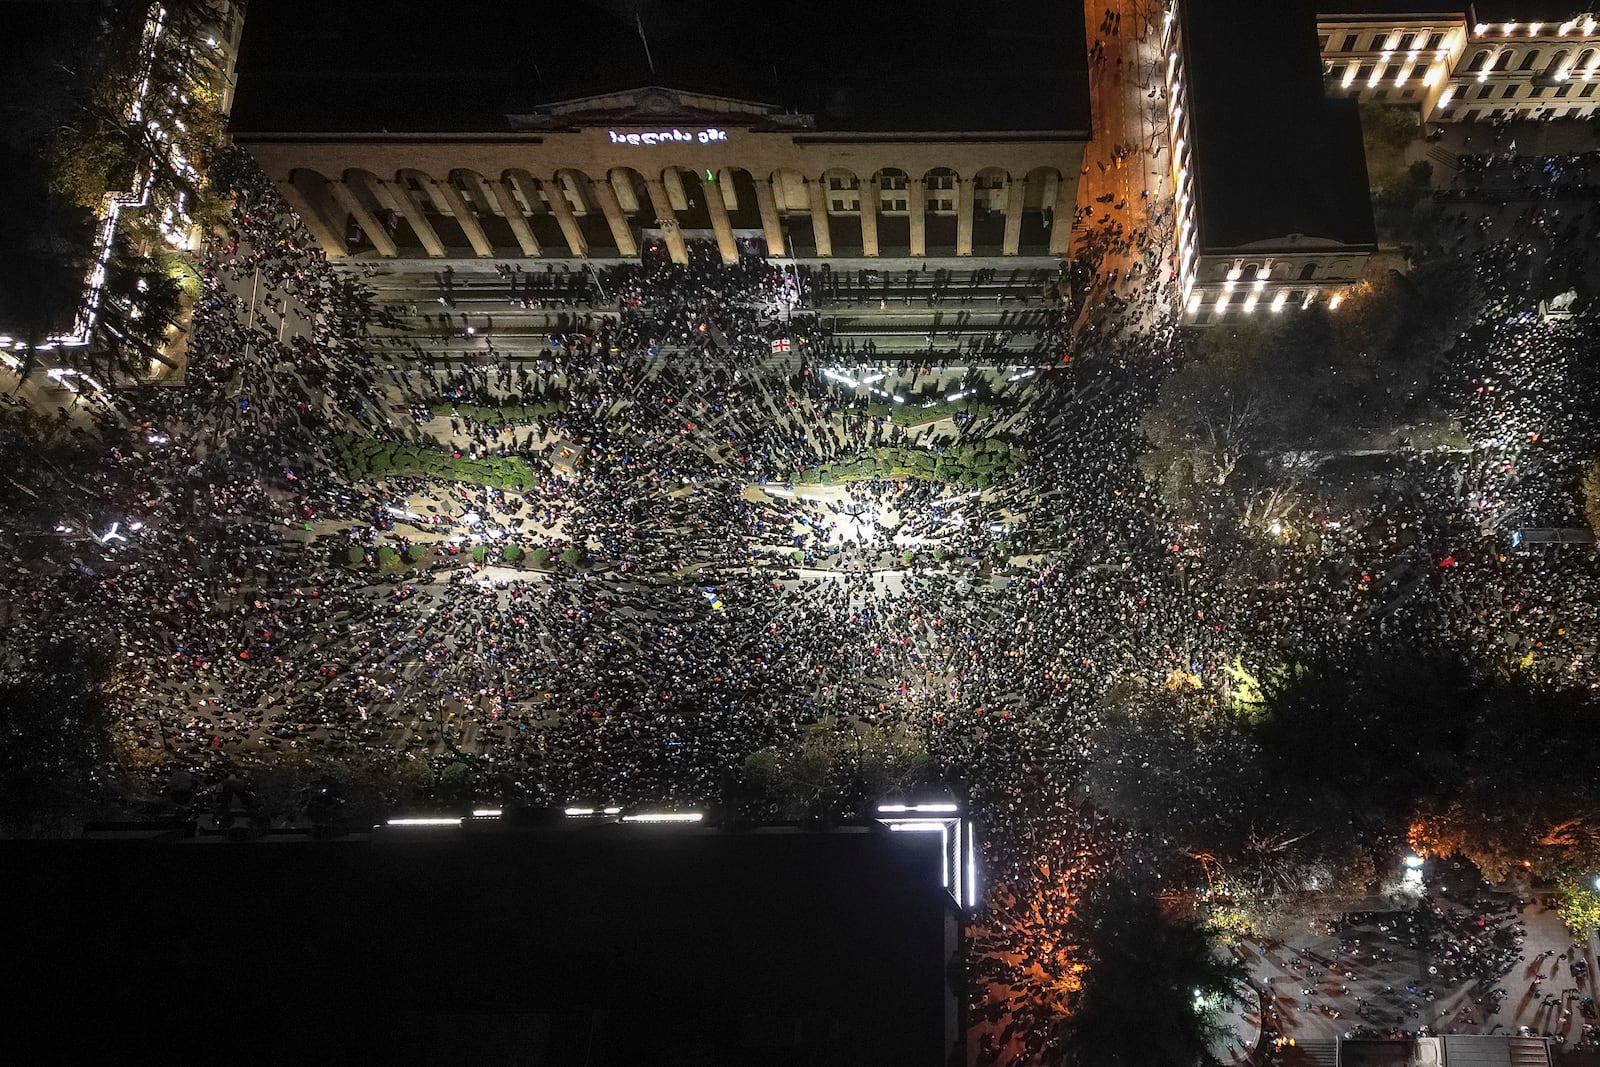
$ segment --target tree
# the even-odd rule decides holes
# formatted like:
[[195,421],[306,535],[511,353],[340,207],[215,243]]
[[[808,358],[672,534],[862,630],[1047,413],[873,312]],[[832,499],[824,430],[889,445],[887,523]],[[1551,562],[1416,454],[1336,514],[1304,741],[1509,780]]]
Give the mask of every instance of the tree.
[[1592,530],[1600,537],[1600,458],[1591,462],[1584,471],[1581,486],[1585,515]]
[[1230,1032],[1216,1015],[1241,1001],[1240,985],[1246,976],[1243,966],[1221,954],[1209,930],[1187,916],[1171,916],[1145,887],[1120,878],[1101,885],[1080,905],[1073,925],[1087,964],[1082,986],[1060,1031],[1064,1061],[1077,1067],[1142,1067],[1151,1063],[1179,1067],[1217,1063],[1211,1046]]

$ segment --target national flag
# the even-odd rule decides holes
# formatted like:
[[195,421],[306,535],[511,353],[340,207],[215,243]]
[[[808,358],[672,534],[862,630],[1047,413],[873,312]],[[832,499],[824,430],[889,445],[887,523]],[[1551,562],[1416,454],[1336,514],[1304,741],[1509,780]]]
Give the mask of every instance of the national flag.
[[771,341],[771,350],[776,353],[788,353],[791,349],[791,341],[786,338],[781,338]]

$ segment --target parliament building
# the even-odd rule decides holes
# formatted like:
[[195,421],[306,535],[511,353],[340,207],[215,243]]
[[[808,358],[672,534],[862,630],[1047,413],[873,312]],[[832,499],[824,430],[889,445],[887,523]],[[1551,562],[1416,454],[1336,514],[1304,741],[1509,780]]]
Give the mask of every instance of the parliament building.
[[666,2],[626,4],[595,0],[526,7],[468,0],[420,20],[404,16],[412,8],[281,0],[251,10],[240,52],[232,136],[254,155],[330,257],[368,259],[633,259],[651,251],[685,262],[690,242],[703,241],[729,263],[743,253],[806,258],[1062,255],[1067,252],[1090,121],[1083,19],[1076,7],[1029,0],[992,8],[935,0],[908,26],[904,10],[823,0],[759,19],[757,10]]

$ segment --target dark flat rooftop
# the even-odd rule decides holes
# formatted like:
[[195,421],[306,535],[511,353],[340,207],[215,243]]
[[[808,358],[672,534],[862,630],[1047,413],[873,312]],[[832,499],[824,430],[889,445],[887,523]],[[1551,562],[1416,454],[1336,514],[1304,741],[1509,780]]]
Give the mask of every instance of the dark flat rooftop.
[[1256,0],[1206,0],[1180,5],[1187,46],[1193,156],[1196,169],[1200,250],[1227,249],[1295,234],[1334,239],[1351,244],[1374,244],[1376,239],[1356,100],[1330,99],[1324,95],[1317,32],[1311,7],[1299,0],[1264,6]]
[[1585,10],[1584,0],[1458,0],[1454,3],[1449,0],[1314,0],[1313,7],[1319,15],[1329,16],[1339,14],[1364,15],[1402,14],[1467,16],[1469,23],[1481,22],[1493,25],[1510,21],[1524,24],[1534,21],[1560,23]]
[[846,0],[815,0],[773,11],[761,5],[701,0],[568,0],[562,3],[513,4],[498,0],[456,0],[446,3],[411,0],[272,0],[251,6],[241,45],[232,128],[242,133],[331,132],[490,132],[510,130],[506,116],[538,104],[654,85],[767,103],[816,116],[818,130],[890,132],[1089,130],[1089,89],[1082,13],[1075,5],[1033,0],[986,5],[959,0],[927,0],[911,8]]
[[[703,1063],[943,1063],[947,898],[939,884],[939,841],[932,835],[873,832],[727,834],[614,828],[574,832],[389,831],[378,839],[337,843],[171,844],[113,841],[11,842],[0,845],[0,886],[19,918],[8,938],[8,966],[24,979],[10,1034],[24,1047],[74,1049],[124,1064],[146,1030],[153,1059],[183,1044],[203,1045],[214,1062],[385,1063],[481,1062],[629,1064],[668,1062],[670,1048],[701,1048]],[[470,1041],[522,1043],[521,1059],[463,1054]]]

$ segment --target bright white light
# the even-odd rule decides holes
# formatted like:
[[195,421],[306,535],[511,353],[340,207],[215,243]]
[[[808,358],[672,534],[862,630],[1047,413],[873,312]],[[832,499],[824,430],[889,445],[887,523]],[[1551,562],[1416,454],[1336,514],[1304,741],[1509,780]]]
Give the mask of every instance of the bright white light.
[[1243,312],[1247,314],[1252,314],[1257,304],[1257,296],[1253,293],[1248,295],[1243,303],[1242,308]]
[[1271,310],[1274,312],[1281,312],[1286,301],[1287,293],[1281,290],[1274,298],[1271,304]]
[[621,813],[622,809],[619,807],[607,807],[603,809],[603,813],[607,815],[616,815]]
[[564,810],[565,816],[574,817],[591,816],[595,814],[595,809],[582,807],[569,807]]
[[1343,294],[1339,294],[1335,293],[1329,300],[1329,310],[1336,310],[1340,305],[1344,299]]
[[481,808],[473,810],[472,815],[478,818],[499,818],[502,814],[502,809],[497,809]]
[[143,529],[144,525],[142,522],[137,521],[130,523],[129,528],[132,531],[137,532]]
[[969,905],[976,906],[979,900],[977,885],[977,865],[975,859],[975,837],[969,826],[967,844],[967,874],[968,890],[967,897]]
[[1226,293],[1218,296],[1214,305],[1216,312],[1220,314],[1225,312],[1228,306],[1230,298],[1228,294]]
[[683,813],[653,813],[622,816],[622,822],[629,823],[698,823],[704,818],[703,814],[695,812]]
[[97,538],[100,544],[104,545],[109,544],[112,540],[127,542],[127,537],[118,532],[120,525],[117,521],[113,523],[107,532]]
[[386,825],[393,826],[460,826],[462,821],[460,817],[449,818],[445,817],[403,817],[386,819]]
[[1425,861],[1423,857],[1415,854],[1409,854],[1403,858],[1404,867],[1416,869],[1423,867]]
[[880,813],[921,812],[930,813],[938,813],[957,812],[959,808],[958,804],[947,802],[936,802],[911,805],[899,804],[880,804],[877,809]]
[[946,832],[945,823],[941,820],[925,820],[921,821],[899,822],[890,824],[891,831],[900,832]]

